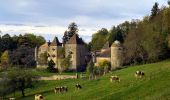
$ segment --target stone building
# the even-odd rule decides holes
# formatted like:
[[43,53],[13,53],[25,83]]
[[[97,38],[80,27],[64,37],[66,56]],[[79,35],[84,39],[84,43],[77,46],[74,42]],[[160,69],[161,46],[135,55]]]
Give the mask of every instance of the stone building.
[[[78,70],[83,68],[84,66],[85,68],[86,62],[87,64],[85,57],[87,53],[87,48],[86,50],[85,44],[81,38],[76,34],[74,34],[64,46],[59,41],[57,37],[56,36],[52,42],[50,42],[46,43],[41,46],[40,47],[35,49],[36,51],[35,56],[37,59],[36,58],[37,64],[37,68],[46,68],[47,67],[47,65],[40,65],[38,62],[38,58],[39,60],[40,54],[41,54],[45,52],[47,52],[48,56],[48,60],[52,60],[55,64],[55,67],[59,69],[60,71],[61,67],[61,61],[59,51],[59,49],[60,51],[63,47],[65,52],[65,57],[68,57],[69,54],[71,56],[70,60],[71,64],[69,67],[69,70]],[[43,67],[45,66],[46,66],[46,67]]]
[[123,47],[120,42],[116,40],[111,46],[108,41],[107,43],[106,43],[101,50],[102,51],[93,52],[92,57],[93,55],[92,59],[93,57],[93,61],[95,64],[95,66],[99,66],[99,63],[105,61],[106,61],[110,62],[111,66],[111,69],[115,69],[121,67],[123,64],[123,56],[124,52]]
[[119,41],[115,41],[111,46],[111,68],[114,69],[121,67],[123,64],[123,56],[124,52],[123,47]]
[[76,70],[74,69],[78,70],[82,68],[84,65],[85,67],[86,62],[85,57],[87,53],[87,48],[86,50],[85,44],[81,38],[79,38],[77,34],[74,34],[70,39],[65,45],[65,52],[66,58],[70,53],[71,57],[71,68],[69,69]]

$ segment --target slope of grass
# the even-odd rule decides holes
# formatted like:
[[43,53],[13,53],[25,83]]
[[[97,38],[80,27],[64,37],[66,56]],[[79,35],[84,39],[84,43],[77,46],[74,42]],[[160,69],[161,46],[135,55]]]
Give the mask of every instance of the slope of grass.
[[[71,79],[59,81],[41,81],[37,83],[33,89],[27,89],[26,91],[26,95],[28,95],[24,98],[23,99],[19,93],[14,94],[16,97],[21,100],[33,100],[34,98],[34,94],[39,93],[43,94],[45,98],[45,100],[166,100],[170,99],[170,61],[164,61],[162,62],[156,63],[130,67],[116,71],[113,72],[101,77],[96,80],[79,79],[75,80]],[[59,94],[54,94],[53,89],[53,88],[57,86],[66,86],[68,87],[68,91],[67,93]],[[140,79],[135,79],[134,74],[136,70],[143,70],[146,74],[144,78]],[[112,75],[117,75],[121,78],[121,82],[116,82],[110,83],[108,78]],[[81,84],[83,88],[80,90],[75,90],[75,87],[74,87],[76,83],[80,83]]]

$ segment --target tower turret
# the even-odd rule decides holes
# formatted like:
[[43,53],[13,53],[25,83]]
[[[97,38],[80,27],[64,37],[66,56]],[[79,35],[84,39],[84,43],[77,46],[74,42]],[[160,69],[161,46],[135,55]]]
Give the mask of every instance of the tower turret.
[[123,47],[120,42],[116,40],[111,46],[111,69],[115,69],[121,67],[123,64]]

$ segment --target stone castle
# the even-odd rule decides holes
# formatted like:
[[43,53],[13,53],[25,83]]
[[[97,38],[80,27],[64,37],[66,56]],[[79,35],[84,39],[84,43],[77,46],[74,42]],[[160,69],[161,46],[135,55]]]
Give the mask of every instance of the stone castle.
[[99,66],[99,63],[105,61],[106,61],[110,62],[111,68],[112,70],[120,67],[123,66],[123,59],[124,51],[123,47],[120,42],[116,40],[116,41],[113,42],[113,44],[109,44],[109,42],[106,42],[106,43],[100,51],[94,52],[92,53],[92,57],[93,61],[95,64],[95,66]]
[[77,34],[74,34],[64,45],[61,43],[59,41],[57,37],[56,36],[52,42],[48,42],[35,49],[35,56],[37,64],[37,68],[45,68],[48,66],[46,65],[40,65],[38,61],[38,58],[39,60],[41,54],[47,52],[48,58],[48,60],[52,60],[55,64],[55,67],[61,70],[61,65],[60,52],[59,52],[64,46],[64,50],[65,56],[66,58],[69,54],[71,58],[70,59],[71,64],[69,67],[70,70],[76,70],[80,69],[85,68],[88,62],[87,58],[90,56],[92,60],[95,64],[95,66],[98,66],[100,62],[105,60],[111,63],[111,69],[115,69],[121,67],[123,64],[123,47],[119,41],[116,41],[111,45],[107,42],[100,51],[96,52],[91,52],[93,53],[88,52],[84,42],[83,41]]
[[40,65],[38,61],[39,58],[41,54],[47,52],[48,57],[48,61],[51,60],[55,63],[55,67],[59,69],[60,71],[61,69],[61,62],[60,55],[62,54],[59,54],[62,48],[64,47],[65,58],[66,57],[69,55],[70,55],[70,59],[71,65],[69,67],[70,70],[77,70],[82,68],[85,67],[85,66],[87,62],[85,58],[85,57],[87,54],[87,49],[85,48],[85,44],[81,38],[76,34],[74,34],[69,40],[66,44],[63,45],[62,42],[61,44],[56,36],[52,42],[50,42],[46,43],[41,46],[37,48],[36,48],[35,52],[35,56],[37,63],[37,68],[45,68],[48,66],[46,65]]

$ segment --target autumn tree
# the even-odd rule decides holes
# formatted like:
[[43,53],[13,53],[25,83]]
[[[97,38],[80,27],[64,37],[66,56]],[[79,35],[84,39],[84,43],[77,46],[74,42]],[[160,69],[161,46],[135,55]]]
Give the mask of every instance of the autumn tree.
[[0,60],[3,68],[7,68],[7,66],[8,66],[10,62],[9,61],[9,51],[5,50],[7,51],[4,51],[1,57],[1,60]]

